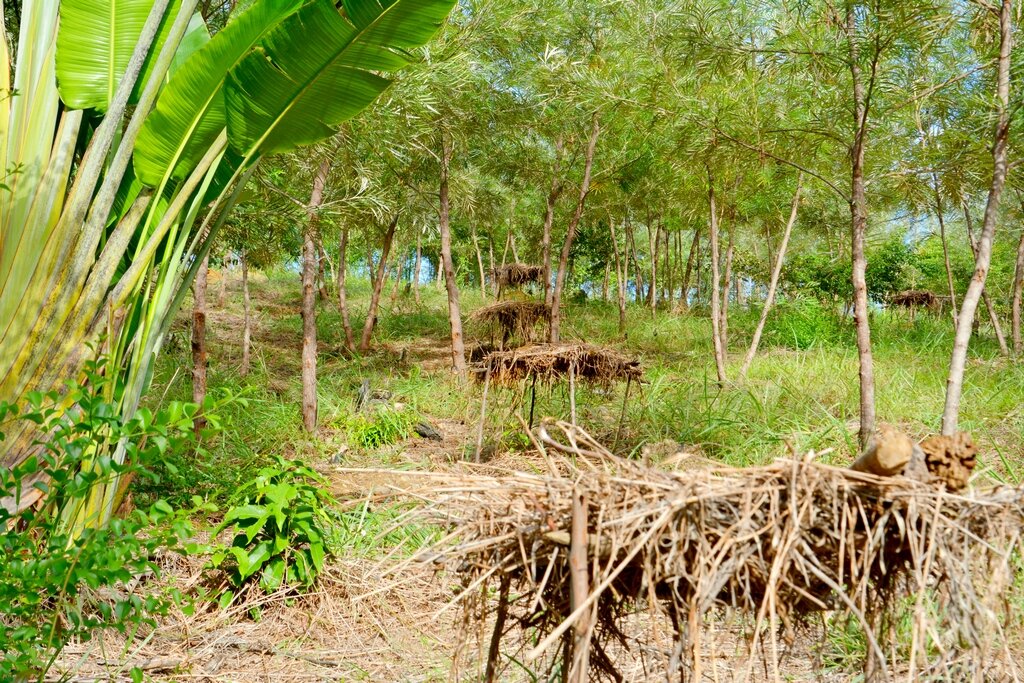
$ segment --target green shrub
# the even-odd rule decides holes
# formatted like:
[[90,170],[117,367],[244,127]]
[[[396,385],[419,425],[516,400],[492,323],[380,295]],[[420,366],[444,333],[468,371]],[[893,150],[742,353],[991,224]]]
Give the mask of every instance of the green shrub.
[[313,585],[323,568],[325,557],[333,553],[329,540],[332,526],[331,497],[321,489],[327,484],[320,475],[302,462],[275,456],[273,465],[261,469],[256,478],[239,491],[240,502],[228,510],[222,522],[215,530],[215,535],[227,529],[234,533],[230,546],[216,548],[210,562],[210,566],[226,570],[232,590],[226,591],[221,598],[222,605],[228,604],[240,589],[255,582],[263,592],[271,592],[287,584],[306,589]]
[[245,482],[252,480],[259,468],[267,464],[268,460],[252,450],[259,437],[252,421],[254,414],[262,421],[259,426],[265,438],[268,431],[281,438],[281,430],[269,422],[273,416],[268,414],[259,398],[250,396],[256,392],[241,387],[224,385],[210,389],[203,410],[208,422],[202,439],[191,449],[169,453],[153,465],[149,476],[133,481],[131,491],[136,501],[147,504],[162,498],[174,506],[184,506],[197,496],[218,506],[226,505],[232,492]]
[[766,324],[765,338],[770,344],[801,350],[813,347],[833,344],[840,341],[840,328],[837,314],[812,297],[798,297],[781,301],[771,313]]
[[395,443],[412,435],[414,427],[419,419],[418,414],[414,410],[407,408],[396,409],[379,405],[371,414],[361,413],[352,414],[347,420],[346,429],[349,444],[371,450]]
[[[85,501],[92,487],[109,483],[113,475],[145,477],[152,462],[191,447],[192,419],[198,406],[175,403],[155,414],[143,409],[130,419],[120,418],[116,406],[104,399],[109,380],[103,378],[103,361],[87,366],[88,385],[70,384],[64,393],[30,394],[28,404],[20,408],[0,402],[0,424],[26,420],[40,424],[48,440],[36,444],[36,453],[12,469],[0,468],[0,497],[9,502],[37,490],[42,494],[40,502],[19,512],[14,505],[0,507],[0,680],[42,679],[68,641],[87,641],[99,630],[111,628],[127,634],[165,613],[180,596],[173,592],[164,595],[148,592],[145,586],[125,589],[129,581],[160,570],[151,560],[160,549],[179,549],[181,540],[192,535],[186,516],[177,515],[165,501],[157,501],[145,510],[139,509],[103,528],[87,528],[76,534],[68,530],[78,527],[62,517],[61,511],[78,508],[74,503]],[[122,465],[107,456],[94,457],[122,440],[127,443],[128,460]]]

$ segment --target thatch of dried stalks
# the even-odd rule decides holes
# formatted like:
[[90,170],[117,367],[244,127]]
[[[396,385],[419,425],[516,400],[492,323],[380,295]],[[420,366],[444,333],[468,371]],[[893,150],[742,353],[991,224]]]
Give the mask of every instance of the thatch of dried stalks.
[[[805,626],[810,613],[836,609],[854,617],[867,638],[867,680],[885,680],[897,673],[906,680],[1007,680],[1016,666],[1001,625],[1007,609],[1000,594],[1012,579],[1011,554],[1020,546],[1024,504],[1023,489],[1003,487],[957,495],[902,477],[884,478],[819,463],[812,456],[744,469],[668,471],[613,456],[574,425],[542,425],[538,441],[550,473],[463,477],[434,492],[432,510],[451,530],[432,559],[461,579],[468,622],[479,628],[495,620],[486,679],[495,680],[503,658],[572,668],[568,680],[604,679],[633,680],[637,674],[703,681],[716,665],[723,614],[738,615],[745,626],[746,651],[732,669],[731,681],[756,676],[779,681],[781,636]],[[665,628],[643,638],[636,636],[637,612],[645,612],[647,629]],[[911,629],[897,645],[894,629],[901,616]]]
[[501,288],[518,287],[527,284],[541,281],[543,277],[543,267],[517,263],[511,263],[494,268],[493,275]]
[[501,331],[503,338],[507,339],[512,336],[517,336],[526,340],[532,339],[534,329],[539,324],[550,320],[551,307],[543,302],[521,301],[503,301],[478,309],[470,316],[471,320],[494,326]]
[[484,358],[481,376],[489,369],[491,381],[499,384],[514,385],[524,379],[533,377],[542,382],[560,381],[570,377],[570,371],[575,379],[601,384],[630,379],[638,380],[642,378],[642,369],[638,361],[631,359],[615,350],[584,343],[528,345],[517,349],[493,352]]
[[942,305],[942,299],[931,291],[925,290],[905,290],[890,296],[889,302],[891,305],[909,308],[922,307],[935,311],[939,310]]

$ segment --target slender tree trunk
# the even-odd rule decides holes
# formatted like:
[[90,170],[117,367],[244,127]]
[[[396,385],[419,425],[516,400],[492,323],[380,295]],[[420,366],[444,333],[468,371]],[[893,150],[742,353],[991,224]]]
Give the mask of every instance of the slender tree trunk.
[[[564,147],[562,136],[558,135],[555,142],[555,157],[552,172],[552,178],[550,190],[547,199],[543,226],[541,246],[545,303],[550,306],[552,302],[551,279],[551,234],[556,203],[563,189],[563,183],[560,177],[560,170]],[[512,251],[515,252],[514,242]],[[517,262],[519,257],[515,257]]]
[[648,228],[649,246],[651,257],[651,280],[648,292],[648,300],[651,310],[652,316],[656,313],[656,309],[658,300],[658,293],[657,282],[660,242],[660,234],[649,217],[648,222]]
[[317,428],[317,346],[316,309],[315,305],[316,293],[315,282],[317,270],[317,252],[316,245],[319,221],[319,208],[323,202],[323,196],[330,165],[330,161],[326,159],[322,161],[315,177],[307,210],[308,221],[303,235],[302,304],[303,337],[302,360],[302,410],[304,429],[313,434]]
[[[704,268],[704,263],[707,259],[703,252],[698,255],[698,260],[695,266],[696,270],[695,279],[695,291],[694,298],[697,303],[702,305],[705,299],[704,294],[706,283]],[[705,248],[710,252],[710,246]]]
[[481,295],[485,301],[487,297],[486,284],[486,279],[482,256],[476,231],[475,224],[471,229],[471,239],[473,243],[477,261],[479,274]]
[[943,210],[937,175],[933,172],[932,177],[937,217],[940,229],[940,236],[943,252],[944,262],[951,307],[951,316],[955,333],[957,326],[957,306],[954,282],[948,248],[948,243],[946,234]]
[[228,277],[227,262],[227,256],[226,253],[220,269],[220,280],[218,289],[217,304],[217,308],[222,308],[225,306],[226,298]]
[[673,249],[677,242],[675,236],[667,230],[663,229],[663,233],[665,242],[664,249],[664,267],[665,277],[663,278],[665,282],[665,304],[666,310],[671,310],[673,304],[674,290],[674,271],[672,255]]
[[503,267],[508,263],[507,259],[512,239],[511,225],[509,231],[507,234],[505,244],[503,250],[501,259],[500,266]]
[[550,331],[549,339],[551,343],[558,343],[560,339],[560,326],[561,302],[563,291],[567,276],[567,268],[569,257],[578,226],[582,216],[586,199],[589,193],[593,160],[600,131],[599,115],[595,112],[592,117],[592,128],[586,151],[584,173],[579,196],[574,213],[570,220],[562,250],[551,302]]
[[1014,354],[1019,357],[1024,351],[1024,341],[1022,341],[1021,324],[1022,292],[1024,288],[1024,231],[1022,231],[1017,247],[1012,299],[1012,334]]
[[728,245],[725,258],[725,263],[724,280],[722,292],[721,317],[720,329],[721,341],[723,352],[728,353],[728,314],[729,300],[732,283],[732,270],[735,230],[735,224],[730,229]]
[[614,220],[609,212],[609,222],[610,236],[613,249],[617,288],[617,297],[619,313],[619,333],[625,336],[627,327],[626,312],[626,275],[624,266],[620,257],[620,252],[615,231]]
[[867,227],[867,206],[864,175],[865,150],[868,126],[869,106],[860,69],[854,7],[849,3],[846,18],[846,32],[849,49],[854,101],[854,123],[855,137],[851,152],[851,260],[852,264],[851,273],[859,364],[860,394],[860,416],[859,439],[861,449],[865,448],[874,433],[875,415],[874,379],[866,280],[865,242]]
[[994,167],[984,217],[974,275],[962,302],[950,365],[942,424],[942,435],[954,435],[958,428],[959,410],[966,359],[972,324],[980,296],[984,287],[990,263],[993,238],[998,216],[999,204],[1007,173],[1007,150],[1010,124],[1009,105],[1010,60],[1012,41],[1012,17],[1010,0],[1003,0],[1000,9],[1000,54],[998,64],[997,94],[999,103],[998,118],[992,149]]
[[514,262],[519,263],[523,262],[520,259],[520,258],[517,250],[514,233],[510,238],[510,243],[513,255]]
[[451,337],[453,368],[462,383],[468,382],[468,373],[463,336],[458,286],[455,277],[452,256],[451,233],[450,229],[449,168],[452,155],[451,143],[442,129],[440,133],[441,143],[439,195],[439,223],[441,242],[441,257],[447,291]]
[[681,284],[680,302],[683,310],[689,309],[689,293],[690,281],[697,255],[700,249],[700,230],[695,228],[694,233]]
[[628,212],[624,224],[628,242],[628,246],[632,257],[635,275],[635,303],[639,304],[642,302],[644,293],[644,281],[641,268],[639,263],[638,254],[636,247],[635,233]]
[[493,228],[488,233],[489,273],[491,277],[492,292],[496,300],[497,300],[499,293],[499,287],[497,279],[495,276],[495,256],[494,251]]
[[348,225],[343,225],[340,232],[338,255],[337,284],[339,310],[342,320],[345,339],[345,347],[350,352],[355,352],[354,334],[350,319],[347,297],[346,281],[347,277],[347,247],[349,232]]
[[248,270],[248,263],[246,251],[243,247],[240,253],[240,257],[242,274],[242,282],[244,317],[243,327],[242,350],[242,358],[240,372],[240,376],[245,377],[250,372],[251,322],[251,303],[249,287]]
[[712,331],[714,352],[718,382],[723,384],[727,379],[725,365],[725,352],[722,344],[720,310],[720,267],[719,228],[714,189],[714,179],[709,165],[707,171],[708,180],[709,214],[710,225],[709,236],[711,252],[711,274],[712,280],[711,303]]
[[383,240],[380,258],[378,262],[376,275],[373,276],[371,299],[369,308],[364,324],[358,351],[364,353],[369,350],[373,331],[376,325],[379,302],[387,269],[387,264],[393,240],[400,214],[396,214],[389,224]]
[[413,290],[416,304],[419,305],[421,303],[420,288],[421,266],[422,258],[422,231],[417,231],[416,251],[413,275]]
[[608,302],[609,298],[611,267],[610,262],[606,262],[605,267],[604,276],[602,282],[602,302]]
[[502,267],[506,265],[509,250],[512,244],[513,233],[515,225],[516,198],[511,201],[507,228],[506,239],[502,253],[501,262]]
[[645,224],[647,229],[648,239],[648,250],[650,261],[650,268],[649,272],[651,276],[644,299],[648,306],[650,307],[655,296],[655,283],[657,272],[657,233],[652,224],[652,219],[650,210],[648,207]]
[[[192,286],[194,299],[193,308],[193,319],[191,344],[193,364],[192,376],[193,384],[192,401],[202,407],[207,391],[207,362],[206,329],[207,304],[206,300],[209,268],[209,255],[202,260]],[[194,419],[193,428],[197,439],[207,423],[200,410]]]
[[316,241],[317,263],[317,280],[318,296],[320,301],[325,302],[329,300],[329,294],[327,288],[327,283],[326,270],[325,266],[327,261],[326,255],[319,235],[317,235]]
[[396,309],[398,293],[404,271],[402,253],[400,249],[395,249],[395,260],[392,269],[393,281],[390,296],[390,303],[393,311]]
[[785,228],[771,273],[767,294],[763,308],[749,348],[740,371],[740,376],[745,378],[756,355],[762,334],[769,314],[774,304],[777,288],[785,258],[789,240],[798,214],[799,200],[802,184],[802,172],[797,177],[797,185],[791,205],[791,212]]
[[[985,287],[983,287],[981,295],[984,303],[1000,349],[1001,354],[1004,356],[1009,356],[1009,350],[998,315]],[[969,241],[974,258],[977,261],[979,253],[978,246],[974,236],[972,217],[966,200],[963,206]]]

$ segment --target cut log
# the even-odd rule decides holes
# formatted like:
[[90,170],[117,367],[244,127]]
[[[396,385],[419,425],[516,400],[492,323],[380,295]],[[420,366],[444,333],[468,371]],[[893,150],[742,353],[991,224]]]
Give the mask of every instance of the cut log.
[[914,442],[909,436],[887,425],[882,425],[876,434],[869,442],[867,448],[850,467],[856,471],[866,472],[880,476],[892,476],[901,473],[906,465],[911,461],[914,448]]

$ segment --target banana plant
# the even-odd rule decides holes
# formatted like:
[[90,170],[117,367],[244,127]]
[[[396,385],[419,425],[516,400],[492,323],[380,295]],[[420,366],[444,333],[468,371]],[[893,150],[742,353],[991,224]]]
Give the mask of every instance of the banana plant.
[[[257,0],[211,37],[196,9],[197,0],[30,0],[24,3],[16,55],[10,52],[5,29],[0,31],[0,402],[19,403],[33,392],[59,391],[66,381],[80,377],[84,362],[99,349],[116,379],[107,390],[125,418],[134,414],[151,379],[154,360],[199,266],[260,158],[322,140],[373,101],[390,83],[386,75],[404,68],[444,22],[455,0]],[[110,473],[109,462],[123,463],[130,446],[120,442],[112,451],[90,454],[97,471],[106,463],[90,497],[60,512],[71,530],[106,524],[117,507],[126,481]],[[31,456],[41,436],[30,423],[8,425],[0,447],[0,467],[12,468]],[[9,507],[31,505],[45,486],[27,480],[16,500],[0,501]]]

